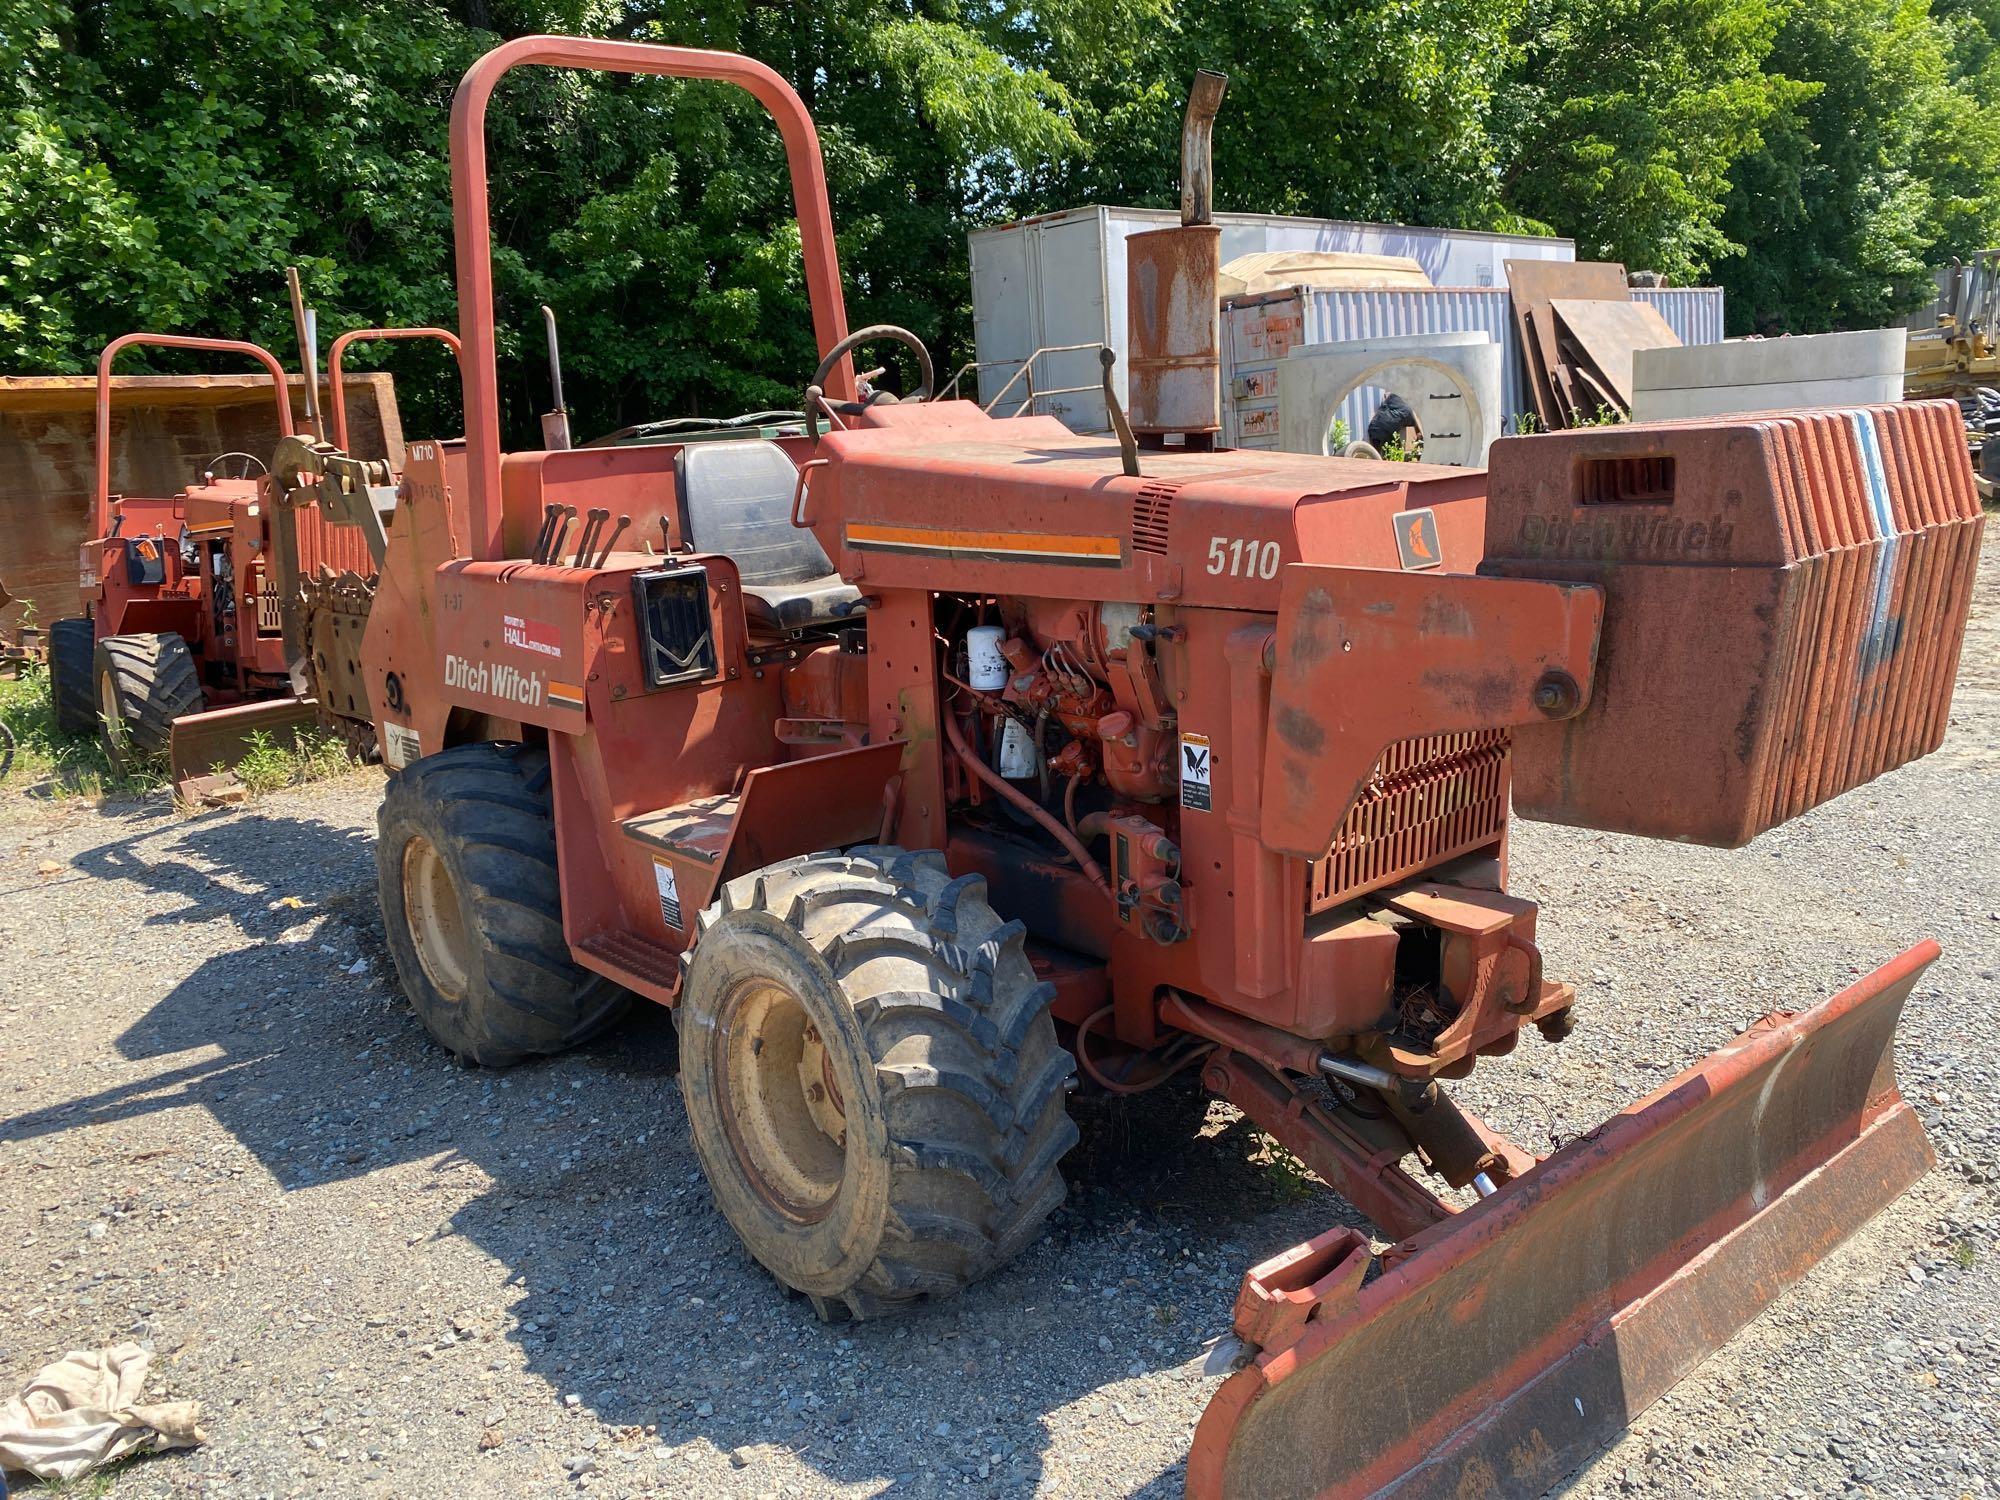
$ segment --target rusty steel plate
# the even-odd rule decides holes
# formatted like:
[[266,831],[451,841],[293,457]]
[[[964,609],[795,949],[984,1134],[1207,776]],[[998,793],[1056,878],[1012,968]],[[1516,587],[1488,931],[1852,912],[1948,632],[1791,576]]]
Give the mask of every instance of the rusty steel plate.
[[1934,1164],[1919,1121],[1897,1091],[1891,1046],[1905,997],[1940,951],[1926,940],[1808,1012],[1768,1016],[1714,1054],[1470,1209],[1385,1251],[1375,1279],[1331,1275],[1323,1298],[1274,1324],[1260,1275],[1286,1291],[1287,1256],[1252,1272],[1238,1301],[1239,1333],[1272,1341],[1221,1386],[1200,1421],[1189,1461],[1187,1493],[1196,1500],[1291,1500],[1308,1496],[1486,1497],[1542,1495]]
[[1680,339],[1656,308],[1647,303],[1613,300],[1558,297],[1549,303],[1565,334],[1576,344],[1608,387],[1604,394],[1614,399],[1605,403],[1628,413],[1632,405],[1634,355],[1637,350],[1680,346]]
[[1630,294],[1624,267],[1616,263],[1509,260],[1504,262],[1513,313],[1530,374],[1530,393],[1545,427],[1556,429],[1568,426],[1570,412],[1558,403],[1559,393],[1552,387],[1563,378],[1558,329],[1551,303],[1556,299],[1629,302]]
[[[1587,705],[1603,615],[1602,594],[1593,586],[1443,572],[1406,572],[1294,563],[1281,569],[1280,599],[1271,665],[1270,736],[1265,752],[1260,837],[1269,848],[1308,858],[1324,857],[1387,749],[1414,736],[1468,733],[1574,714]],[[1538,692],[1562,699],[1548,708],[1537,707]]]

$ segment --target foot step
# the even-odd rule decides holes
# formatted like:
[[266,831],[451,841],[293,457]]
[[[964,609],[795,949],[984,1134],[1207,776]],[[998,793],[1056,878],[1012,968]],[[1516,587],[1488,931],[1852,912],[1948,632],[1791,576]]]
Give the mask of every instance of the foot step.
[[599,933],[585,940],[579,945],[584,952],[607,968],[618,971],[614,976],[643,994],[658,990],[672,994],[678,992],[682,975],[680,954],[661,943],[624,930]]
[[670,854],[712,865],[716,863],[726,850],[740,799],[733,794],[698,799],[623,820],[620,826],[627,837]]

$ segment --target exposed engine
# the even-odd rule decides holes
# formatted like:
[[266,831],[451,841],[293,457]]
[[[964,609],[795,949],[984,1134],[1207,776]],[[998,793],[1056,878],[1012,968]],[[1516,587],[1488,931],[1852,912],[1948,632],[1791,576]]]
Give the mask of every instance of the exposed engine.
[[1014,597],[941,601],[950,698],[946,706],[967,760],[948,789],[954,803],[987,809],[1057,846],[1091,871],[1098,841],[1106,842],[1101,874],[1117,897],[1120,920],[1157,942],[1172,943],[1185,935],[1179,868],[1175,721],[1162,686],[1155,644],[1173,638],[1176,627],[1155,623],[1150,607]]

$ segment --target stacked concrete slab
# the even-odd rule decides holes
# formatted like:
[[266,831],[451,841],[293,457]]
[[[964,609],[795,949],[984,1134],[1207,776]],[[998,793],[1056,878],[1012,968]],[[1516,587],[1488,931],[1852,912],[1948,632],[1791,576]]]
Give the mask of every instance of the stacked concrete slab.
[[1740,339],[1705,346],[1640,350],[1633,359],[1633,417],[1635,421],[1669,420],[1736,413],[1885,403],[1901,399],[1907,330],[1896,328],[1770,339]]

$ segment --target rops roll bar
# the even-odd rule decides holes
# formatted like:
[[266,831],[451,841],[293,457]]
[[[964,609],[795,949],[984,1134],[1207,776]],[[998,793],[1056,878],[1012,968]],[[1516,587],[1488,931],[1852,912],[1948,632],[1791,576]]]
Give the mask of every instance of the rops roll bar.
[[144,345],[245,355],[263,366],[273,379],[280,437],[294,433],[286,373],[275,356],[260,346],[243,341],[139,332],[118,337],[105,347],[98,362],[96,385],[96,478],[92,515],[93,535],[101,537],[109,530],[111,369],[118,354],[129,347]]
[[[485,131],[487,104],[498,81],[515,66],[533,65],[723,81],[743,87],[769,111],[785,142],[817,344],[822,353],[832,348],[848,331],[820,145],[809,114],[791,85],[763,63],[735,54],[621,41],[540,35],[514,39],[487,53],[469,68],[456,91],[449,125],[467,451],[471,558],[498,558],[501,549],[500,440]],[[851,365],[844,362],[827,382],[828,394],[842,400],[854,397]]]
[[343,355],[352,344],[396,340],[434,339],[445,344],[462,367],[461,344],[456,334],[441,328],[425,327],[365,328],[344,333],[333,341],[328,359],[329,403],[333,444],[345,452],[349,450],[342,370]]

